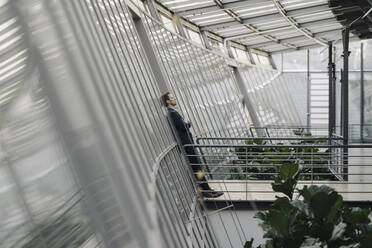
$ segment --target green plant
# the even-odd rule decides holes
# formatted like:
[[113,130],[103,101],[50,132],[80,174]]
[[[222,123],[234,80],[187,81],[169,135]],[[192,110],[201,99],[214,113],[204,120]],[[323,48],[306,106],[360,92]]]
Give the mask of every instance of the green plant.
[[[272,185],[273,190],[284,194],[284,197],[277,197],[271,208],[267,211],[257,213],[255,217],[262,221],[261,226],[264,231],[264,237],[268,240],[257,248],[278,248],[319,247],[336,248],[343,247],[354,247],[367,248],[372,247],[372,225],[368,217],[370,209],[350,208],[344,205],[342,196],[333,189],[327,186],[317,186],[313,185],[309,187],[305,186],[301,189],[298,189],[298,193],[295,199],[293,199],[300,171],[297,165],[284,164],[280,169],[280,173]],[[252,240],[246,242],[244,248],[252,248],[253,244]]]
[[[302,148],[280,147],[262,147],[266,142],[259,139],[245,140],[245,145],[260,145],[261,147],[235,147],[234,152],[238,158],[232,161],[232,163],[238,166],[230,169],[230,175],[229,180],[273,180],[278,172],[279,174],[279,167],[285,163],[288,164],[295,164],[303,166],[302,175],[299,176],[299,180],[338,180],[330,171],[328,167],[328,159],[329,159],[327,151],[321,151],[317,148],[312,148],[308,147]],[[321,144],[325,141],[317,140],[302,140],[302,141],[290,143],[293,145],[298,145]],[[293,131],[296,135],[304,137],[311,136],[311,133],[305,133],[303,129]],[[276,143],[277,146],[284,145],[283,143]]]

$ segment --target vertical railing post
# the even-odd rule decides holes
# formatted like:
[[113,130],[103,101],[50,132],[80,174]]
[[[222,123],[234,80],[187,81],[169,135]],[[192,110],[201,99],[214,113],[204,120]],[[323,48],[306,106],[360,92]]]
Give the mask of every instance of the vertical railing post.
[[[343,144],[348,146],[349,132],[349,91],[348,93],[349,79],[349,32],[350,30],[348,26],[343,30],[342,36],[343,34],[343,49],[344,47],[343,56],[344,63],[343,68],[343,78],[341,88],[342,93],[343,91],[342,98],[343,107],[342,110],[343,117],[342,120],[342,126]],[[344,147],[344,167],[343,172],[344,180],[348,180],[348,149]]]

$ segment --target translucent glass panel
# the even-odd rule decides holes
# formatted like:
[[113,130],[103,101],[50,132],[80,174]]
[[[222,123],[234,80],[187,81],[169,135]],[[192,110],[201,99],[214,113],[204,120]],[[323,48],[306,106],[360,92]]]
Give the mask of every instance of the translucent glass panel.
[[329,95],[328,88],[329,90],[328,82],[329,82],[327,73],[310,73],[310,90],[311,88],[310,95],[310,121],[311,127],[322,127],[326,128],[328,124],[328,117]]
[[254,106],[254,111],[257,113],[261,126],[272,125],[278,125],[282,124],[289,125],[299,125],[300,123],[293,101],[288,91],[286,83],[283,80],[282,74],[276,71],[273,71],[245,66],[240,68],[241,69],[251,102]]
[[190,39],[191,40],[201,45],[203,45],[203,42],[202,42],[200,34],[192,30],[186,28],[187,31],[189,35]]
[[302,126],[306,126],[307,124],[307,73],[301,72],[285,72],[280,75],[285,83],[287,87],[289,96],[292,100],[295,109],[298,114],[299,120],[300,118],[300,123],[298,123]]
[[368,70],[372,70],[372,40],[368,40],[364,41],[364,69]]
[[305,50],[301,50],[303,51],[298,51],[294,52],[286,53],[282,55],[284,57],[283,62],[283,71],[302,71],[302,72],[307,70],[307,51]]
[[309,61],[309,65],[310,71],[327,71],[328,65],[328,49],[323,47],[318,48],[310,49],[310,52],[309,57],[310,55]]
[[227,65],[222,57],[213,54],[204,49],[199,48],[186,41],[178,36],[163,29],[160,25],[146,17],[145,21],[151,41],[155,49],[157,57],[166,76],[169,87],[174,92],[178,102],[178,107],[186,119],[193,123],[193,131],[195,135],[224,136],[233,136],[237,135],[248,128],[248,122],[241,103],[237,86],[232,71]]
[[176,32],[176,30],[173,24],[171,19],[168,18],[163,15],[160,15],[162,21],[165,27],[169,29],[174,32]]

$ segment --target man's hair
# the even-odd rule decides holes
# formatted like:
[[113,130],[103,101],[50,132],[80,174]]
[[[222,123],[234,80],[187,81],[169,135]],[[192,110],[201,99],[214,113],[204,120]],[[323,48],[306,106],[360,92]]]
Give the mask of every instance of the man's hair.
[[169,96],[170,92],[165,92],[167,93],[164,93],[161,97],[162,104],[166,107],[168,106],[167,101],[168,99],[169,101]]

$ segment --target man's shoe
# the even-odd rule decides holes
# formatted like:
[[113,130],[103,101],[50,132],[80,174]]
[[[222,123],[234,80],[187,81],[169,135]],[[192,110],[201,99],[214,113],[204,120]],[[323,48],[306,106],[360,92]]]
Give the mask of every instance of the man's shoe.
[[217,198],[223,195],[224,193],[220,191],[216,191],[212,192],[214,194],[214,198]]
[[202,192],[202,196],[209,198],[214,198],[214,193],[212,192]]
[[204,192],[201,194],[205,197],[210,198],[216,198],[221,196],[225,193],[218,191],[212,191],[210,192]]

